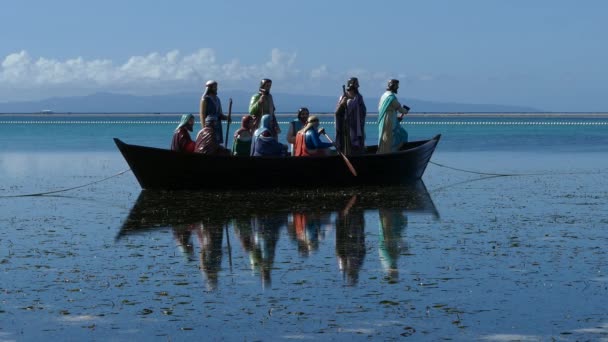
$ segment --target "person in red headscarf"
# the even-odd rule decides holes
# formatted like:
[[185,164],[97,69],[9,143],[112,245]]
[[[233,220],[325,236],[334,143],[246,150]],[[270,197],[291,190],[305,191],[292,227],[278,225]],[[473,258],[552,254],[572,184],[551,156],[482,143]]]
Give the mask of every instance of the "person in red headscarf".
[[249,156],[251,152],[252,135],[251,131],[253,126],[253,117],[249,115],[242,116],[241,126],[234,134],[234,138],[232,146],[232,155],[237,156]]
[[214,116],[208,115],[205,120],[205,125],[203,129],[198,133],[195,146],[195,152],[208,155],[228,155],[230,154],[228,150],[218,143],[216,136],[217,132],[215,129],[217,118]]

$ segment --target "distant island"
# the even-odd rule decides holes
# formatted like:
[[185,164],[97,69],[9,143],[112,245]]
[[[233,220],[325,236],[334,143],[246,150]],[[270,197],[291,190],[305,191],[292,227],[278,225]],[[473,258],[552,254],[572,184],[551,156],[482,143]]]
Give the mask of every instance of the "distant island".
[[[0,103],[0,113],[43,113],[47,114],[58,113],[197,113],[201,93],[178,93],[162,95],[145,96],[111,93],[94,93],[86,96],[58,97],[35,101],[9,102]],[[405,95],[400,94],[399,98],[401,102],[412,108],[412,113],[540,113],[541,109],[523,106],[492,104],[474,104],[427,101],[409,98]],[[338,96],[300,95],[281,93],[273,93],[275,100],[275,104],[278,113],[295,113],[301,107],[306,106],[314,113],[330,113],[334,111]],[[228,109],[228,99],[233,98],[233,112],[238,113],[247,112],[251,93],[243,91],[222,91],[219,95],[222,100],[225,113]],[[370,114],[377,112],[378,98],[366,96],[365,100]]]

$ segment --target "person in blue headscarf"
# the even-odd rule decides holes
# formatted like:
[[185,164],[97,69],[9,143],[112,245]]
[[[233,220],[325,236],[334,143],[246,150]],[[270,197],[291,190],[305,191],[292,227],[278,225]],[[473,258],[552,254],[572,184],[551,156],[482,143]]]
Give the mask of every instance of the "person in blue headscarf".
[[194,116],[191,114],[183,114],[181,118],[180,122],[175,131],[173,137],[171,146],[171,150],[181,152],[193,152],[194,150],[195,144],[192,140],[189,133],[193,131],[194,121]]
[[272,115],[264,114],[260,121],[260,127],[255,131],[251,147],[251,156],[286,156],[287,152],[287,146],[279,143],[273,133],[272,124]]
[[[403,116],[407,114],[410,108],[405,105],[402,107],[395,95],[398,91],[399,85],[399,81],[395,79],[390,79],[388,83],[386,91],[382,96],[379,103],[379,115],[378,119],[379,135],[378,149],[377,153],[388,153],[398,151],[408,140],[408,133],[400,124]],[[397,113],[402,113],[398,117]]]

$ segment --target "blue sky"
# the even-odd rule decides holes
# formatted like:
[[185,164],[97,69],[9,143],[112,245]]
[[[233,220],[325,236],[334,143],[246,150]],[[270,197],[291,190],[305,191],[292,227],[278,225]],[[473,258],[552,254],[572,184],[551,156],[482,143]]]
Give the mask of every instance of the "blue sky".
[[101,91],[141,94],[153,94],[200,90],[204,80],[211,78],[220,81],[220,89],[255,90],[260,77],[273,78],[275,92],[337,95],[347,77],[360,77],[362,92],[369,97],[381,93],[388,77],[401,78],[400,97],[439,101],[524,105],[551,111],[607,111],[608,49],[608,2],[599,0],[575,1],[473,0],[385,1],[381,2],[329,0],[203,1],[147,1],[5,0],[0,3],[0,102],[37,99],[54,96],[83,95]]

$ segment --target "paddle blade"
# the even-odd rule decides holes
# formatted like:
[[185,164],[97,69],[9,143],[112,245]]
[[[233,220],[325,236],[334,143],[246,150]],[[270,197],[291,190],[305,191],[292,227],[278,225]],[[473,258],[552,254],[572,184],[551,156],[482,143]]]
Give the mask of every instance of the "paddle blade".
[[344,154],[340,153],[340,154],[343,158],[347,166],[351,172],[354,176],[357,176],[357,173],[353,166]]

